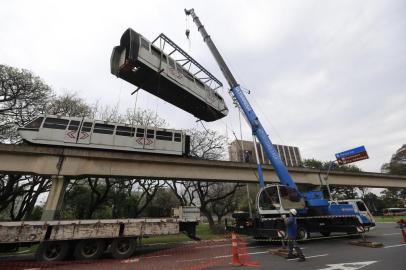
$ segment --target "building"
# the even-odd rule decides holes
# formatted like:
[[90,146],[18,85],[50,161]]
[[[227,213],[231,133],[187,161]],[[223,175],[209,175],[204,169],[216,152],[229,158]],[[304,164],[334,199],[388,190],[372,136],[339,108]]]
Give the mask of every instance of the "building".
[[[256,163],[254,144],[252,141],[240,140],[234,140],[229,146],[229,157],[230,161],[241,162],[245,162]],[[294,146],[278,145],[274,145],[274,146],[282,160],[287,167],[299,167],[302,161],[300,153],[299,148]],[[257,142],[258,148],[257,146],[260,162],[261,160],[261,164],[270,164],[269,160],[266,156],[261,145]]]

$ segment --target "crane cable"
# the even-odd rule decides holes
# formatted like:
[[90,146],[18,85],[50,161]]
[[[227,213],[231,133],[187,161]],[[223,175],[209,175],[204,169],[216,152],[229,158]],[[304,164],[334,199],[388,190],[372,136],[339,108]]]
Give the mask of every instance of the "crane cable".
[[187,40],[189,52],[191,51],[191,44],[189,24],[189,16],[186,15],[185,22],[185,29],[186,27],[185,33]]

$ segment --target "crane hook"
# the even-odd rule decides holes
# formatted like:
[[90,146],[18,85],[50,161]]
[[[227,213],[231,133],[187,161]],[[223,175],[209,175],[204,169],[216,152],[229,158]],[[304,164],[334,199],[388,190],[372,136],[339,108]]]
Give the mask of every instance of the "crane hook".
[[186,29],[185,34],[187,38],[188,40],[190,35],[190,30],[188,29]]

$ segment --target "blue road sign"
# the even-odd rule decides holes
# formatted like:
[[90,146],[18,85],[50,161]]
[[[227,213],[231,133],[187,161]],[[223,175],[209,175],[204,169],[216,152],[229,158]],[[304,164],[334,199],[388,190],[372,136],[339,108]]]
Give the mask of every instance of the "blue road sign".
[[337,160],[340,165],[349,163],[365,159],[368,159],[368,155],[364,146],[360,146],[346,151],[335,154]]

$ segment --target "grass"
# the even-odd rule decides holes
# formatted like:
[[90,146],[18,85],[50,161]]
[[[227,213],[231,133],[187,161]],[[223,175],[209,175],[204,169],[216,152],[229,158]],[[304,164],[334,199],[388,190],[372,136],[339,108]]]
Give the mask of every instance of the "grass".
[[400,220],[401,219],[402,219],[406,220],[406,216],[376,216],[374,217],[376,222],[378,223],[385,222],[396,222]]
[[0,253],[0,255],[7,255],[20,254],[24,254],[35,253],[39,245],[40,244],[35,244],[29,247],[19,247],[17,250],[17,251],[10,252],[6,252]]
[[[147,238],[143,238],[142,240],[142,244],[168,243],[176,243],[188,241],[192,240],[184,234],[179,234],[177,235],[166,235],[158,236]],[[222,235],[213,234],[210,230],[209,225],[207,224],[199,224],[196,229],[196,233],[197,237],[203,240],[210,240],[223,237],[222,236]]]

